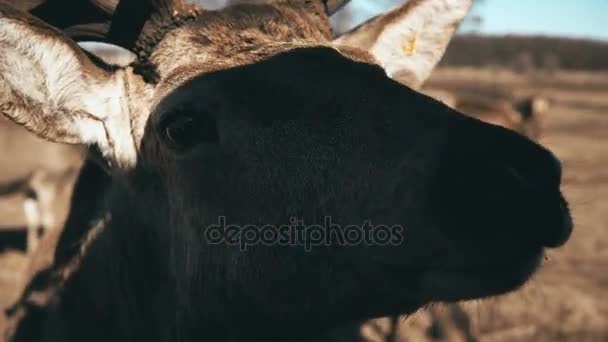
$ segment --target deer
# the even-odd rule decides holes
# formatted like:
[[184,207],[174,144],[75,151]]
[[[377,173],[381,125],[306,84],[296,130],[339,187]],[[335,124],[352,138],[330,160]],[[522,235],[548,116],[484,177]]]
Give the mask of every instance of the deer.
[[[56,268],[65,271],[73,260],[78,257],[74,255],[82,241],[78,241],[82,236],[80,231],[79,234],[64,234],[69,236],[58,246],[58,233],[49,238],[45,245],[32,260],[27,275],[34,275],[24,292],[23,297],[13,307],[8,310],[10,317],[19,324],[25,307],[36,306],[38,311],[44,305],[39,302],[49,299],[47,293],[53,291],[56,282],[61,282],[62,275],[53,274],[54,270],[48,263],[56,259]],[[118,46],[95,42],[78,42],[79,47],[110,64],[125,66],[132,62],[134,58],[133,53]],[[51,8],[61,4],[56,1],[39,6],[38,7],[22,3],[18,3],[23,10],[34,9],[35,13],[46,12],[53,14],[60,12],[57,8]],[[91,30],[74,29],[84,27],[97,28],[101,26],[88,24],[71,27],[66,30],[70,35],[82,39],[90,38]],[[105,13],[110,13],[111,9],[115,9],[117,4],[112,2],[106,3],[91,0],[92,7],[101,8],[105,7]],[[79,183],[104,183],[98,179],[91,179],[86,174]],[[81,202],[86,201],[86,198],[81,198],[77,195],[74,202],[81,207]],[[360,31],[374,29],[372,25],[367,25],[359,29]],[[72,22],[70,18],[62,17],[65,22]],[[73,226],[72,220],[68,219],[68,226]],[[79,2],[79,8],[88,7]],[[57,23],[58,18],[50,18],[53,22]],[[412,20],[412,15],[408,15],[408,20]],[[79,224],[88,225],[78,220]],[[85,170],[95,166],[89,165]],[[60,24],[61,28],[67,26]],[[45,19],[49,19],[47,14]]]
[[[3,139],[4,152],[0,158],[0,164],[4,171],[0,177],[0,196],[20,194],[24,197],[23,206],[26,229],[26,240],[25,247],[28,255],[32,255],[48,232],[54,229],[58,229],[61,224],[57,211],[56,204],[63,193],[68,191],[78,172],[85,150],[81,147],[55,143],[39,138],[7,119],[0,117],[0,135]],[[69,25],[71,20],[65,21],[65,10],[59,11],[40,0],[11,2],[12,5],[21,10],[38,12],[58,25]],[[101,0],[88,4],[80,3],[72,9],[81,15],[101,21],[106,20],[116,4]],[[92,25],[78,25],[68,28],[83,39],[99,38],[105,26],[103,24],[96,23]],[[108,46],[88,46],[86,42],[82,48],[105,59],[112,64],[126,62],[133,57],[118,49],[121,61],[105,55]]]
[[[180,340],[311,339],[338,326],[375,317],[410,313],[432,302],[483,298],[516,290],[537,271],[546,249],[566,244],[572,230],[572,220],[561,190],[561,162],[545,148],[513,132],[468,117],[414,90],[426,79],[470,5],[470,1],[421,0],[408,3],[367,24],[371,30],[356,31],[333,39],[327,20],[344,1],[296,0],[234,6],[211,12],[177,1],[151,1],[139,7],[127,2],[118,4],[110,30],[135,39],[120,42],[137,54],[137,61],[126,67],[110,65],[87,54],[60,31],[23,12],[0,4],[0,112],[40,136],[55,142],[95,146],[109,167],[110,188],[99,195],[104,197],[102,229],[93,229],[46,311],[41,333],[45,341]],[[227,240],[218,242],[205,232],[222,217],[235,226],[288,226],[294,217],[313,226],[330,217],[342,227],[365,222],[405,228],[404,239],[395,245],[330,243],[305,251],[297,242],[286,245],[256,243],[245,250]],[[37,71],[23,80],[24,68]],[[275,322],[273,329],[264,329],[264,322]]]

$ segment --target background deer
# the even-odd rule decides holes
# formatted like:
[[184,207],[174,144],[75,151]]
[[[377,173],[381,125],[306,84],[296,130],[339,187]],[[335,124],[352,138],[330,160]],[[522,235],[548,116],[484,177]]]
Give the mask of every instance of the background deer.
[[[347,44],[361,39],[352,35],[331,43],[326,14],[338,7],[335,3],[291,2],[263,5],[237,6],[218,12],[204,12],[175,2],[151,7],[150,21],[144,23],[144,43],[134,43],[141,65],[121,69],[90,58],[64,36],[25,14],[0,6],[0,76],[0,108],[7,116],[49,139],[69,143],[95,144],[112,166],[112,186],[106,195],[109,220],[89,245],[78,269],[70,276],[53,303],[45,325],[48,340],[219,339],[282,337],[305,322],[311,335],[362,318],[410,312],[431,301],[482,297],[511,290],[522,284],[535,270],[545,248],[563,244],[570,233],[571,221],[559,189],[561,175],[558,161],[547,150],[507,131],[469,119],[389,79],[386,74],[418,86],[442,54],[445,43],[468,6],[468,2],[420,1],[400,8],[371,25],[382,28],[367,51]],[[200,228],[224,215],[241,224],[281,224],[294,215],[313,223],[326,214],[348,224],[367,219],[407,226],[409,242],[394,246],[328,246],[308,255],[291,248],[257,246],[247,253],[200,238]],[[29,83],[16,83],[15,70],[25,66],[39,68]],[[398,20],[417,8],[417,25]],[[277,321],[276,331],[261,331],[259,322]],[[178,27],[168,29],[153,22],[164,16]],[[424,38],[417,49],[395,43],[418,41],[414,32]],[[530,199],[543,199],[533,212],[527,204]],[[486,188],[495,188],[506,197],[496,198]],[[506,213],[510,214],[498,223],[493,217]],[[527,168],[529,160],[542,175]],[[375,281],[380,275],[388,281],[382,285]],[[471,187],[466,179],[482,185]]]
[[69,186],[76,175],[81,164],[82,149],[73,146],[51,143],[35,136],[21,127],[3,117],[0,121],[0,135],[2,150],[0,154],[0,167],[2,171],[0,175],[0,196],[11,195],[17,193],[23,194],[24,200],[23,205],[27,227],[27,238],[26,245],[29,253],[34,251],[40,238],[50,229],[56,228],[60,225],[55,216],[57,209],[55,201],[65,188]]
[[513,130],[527,136],[532,139],[537,140],[540,138],[546,114],[549,108],[549,103],[548,99],[541,95],[533,95],[520,98],[515,98],[511,95],[504,94],[504,92],[490,91],[480,89],[464,91],[449,91],[436,88],[431,88],[423,90],[426,94],[437,99],[449,106],[478,119]]

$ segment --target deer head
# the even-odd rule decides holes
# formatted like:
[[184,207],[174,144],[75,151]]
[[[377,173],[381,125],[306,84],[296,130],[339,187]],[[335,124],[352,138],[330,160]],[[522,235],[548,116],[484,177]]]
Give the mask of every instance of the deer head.
[[[513,290],[525,282],[536,269],[546,247],[563,245],[571,232],[571,219],[560,191],[561,169],[556,157],[542,147],[514,133],[466,117],[413,90],[429,75],[470,3],[466,0],[415,0],[364,25],[347,35],[333,39],[327,19],[340,1],[296,0],[238,5],[219,11],[206,11],[175,1],[152,1],[134,17],[117,12],[109,32],[126,32],[120,44],[136,52],[139,60],[127,67],[113,66],[87,54],[58,31],[28,16],[0,4],[0,112],[39,135],[58,142],[96,144],[113,167],[115,184],[109,196],[112,219],[101,241],[134,249],[128,236],[137,236],[157,258],[156,268],[168,276],[175,298],[161,300],[171,308],[165,314],[192,337],[194,330],[212,331],[214,322],[236,324],[251,335],[279,335],[305,323],[315,332],[355,320],[413,311],[430,301],[478,298]],[[390,227],[390,242],[331,239],[309,250],[288,238],[289,243],[253,241],[245,252],[230,237],[217,241],[206,233],[223,219],[230,225],[241,227],[288,227],[287,233],[297,232],[293,219],[325,228],[309,230],[329,235],[329,227],[343,233],[355,226]],[[258,322],[275,321],[275,331],[260,332]],[[153,287],[156,283],[143,275],[135,280]],[[116,12],[134,7],[127,2],[118,5]]]

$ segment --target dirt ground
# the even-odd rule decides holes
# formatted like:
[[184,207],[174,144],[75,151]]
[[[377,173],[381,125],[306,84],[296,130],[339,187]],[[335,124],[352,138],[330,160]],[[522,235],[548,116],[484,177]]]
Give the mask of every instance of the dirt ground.
[[[498,70],[440,69],[433,76],[429,85],[446,89],[507,89],[519,95],[541,93],[550,98],[552,107],[546,118],[545,129],[541,141],[562,159],[564,166],[564,180],[563,189],[570,203],[575,221],[575,229],[571,241],[563,248],[549,253],[548,259],[537,276],[524,288],[514,293],[496,298],[464,303],[464,307],[472,322],[472,328],[477,341],[608,341],[608,72],[598,73],[567,72],[551,75],[524,76]],[[27,268],[26,257],[19,251],[0,249],[0,308],[7,307],[17,296]],[[19,198],[0,199],[0,235],[24,224]],[[417,321],[411,318],[403,324]]]

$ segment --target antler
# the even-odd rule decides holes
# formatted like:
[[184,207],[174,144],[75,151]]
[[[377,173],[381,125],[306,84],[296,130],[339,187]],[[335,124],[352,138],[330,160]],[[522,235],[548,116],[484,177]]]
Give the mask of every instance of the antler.
[[29,10],[31,13],[51,25],[60,29],[65,29],[72,26],[85,24],[106,22],[110,20],[113,10],[113,6],[118,2],[115,0],[100,0],[78,1],[54,0],[48,0],[48,1]]
[[168,30],[196,17],[201,11],[200,7],[188,4],[182,0],[35,0],[0,0],[8,2],[14,7],[23,11],[28,11],[35,16],[53,26],[63,30],[67,35],[76,40],[88,40],[108,42],[132,50],[142,57],[147,56],[151,49],[164,35]]
[[125,48],[131,50],[134,46],[147,20],[149,20],[152,10],[152,5],[149,1],[129,0],[122,0],[117,6],[107,35],[108,41]]
[[23,1],[13,0],[0,0],[21,11],[28,12],[49,24],[63,30],[74,39],[79,40],[91,40],[104,41],[118,0],[81,0],[77,1],[73,0],[27,0]]
[[116,7],[112,21],[107,37],[109,42],[133,51],[137,54],[140,61],[145,61],[154,47],[164,36],[171,29],[181,25],[185,22],[192,20],[198,16],[202,10],[199,6],[185,3],[183,0],[122,0]]

